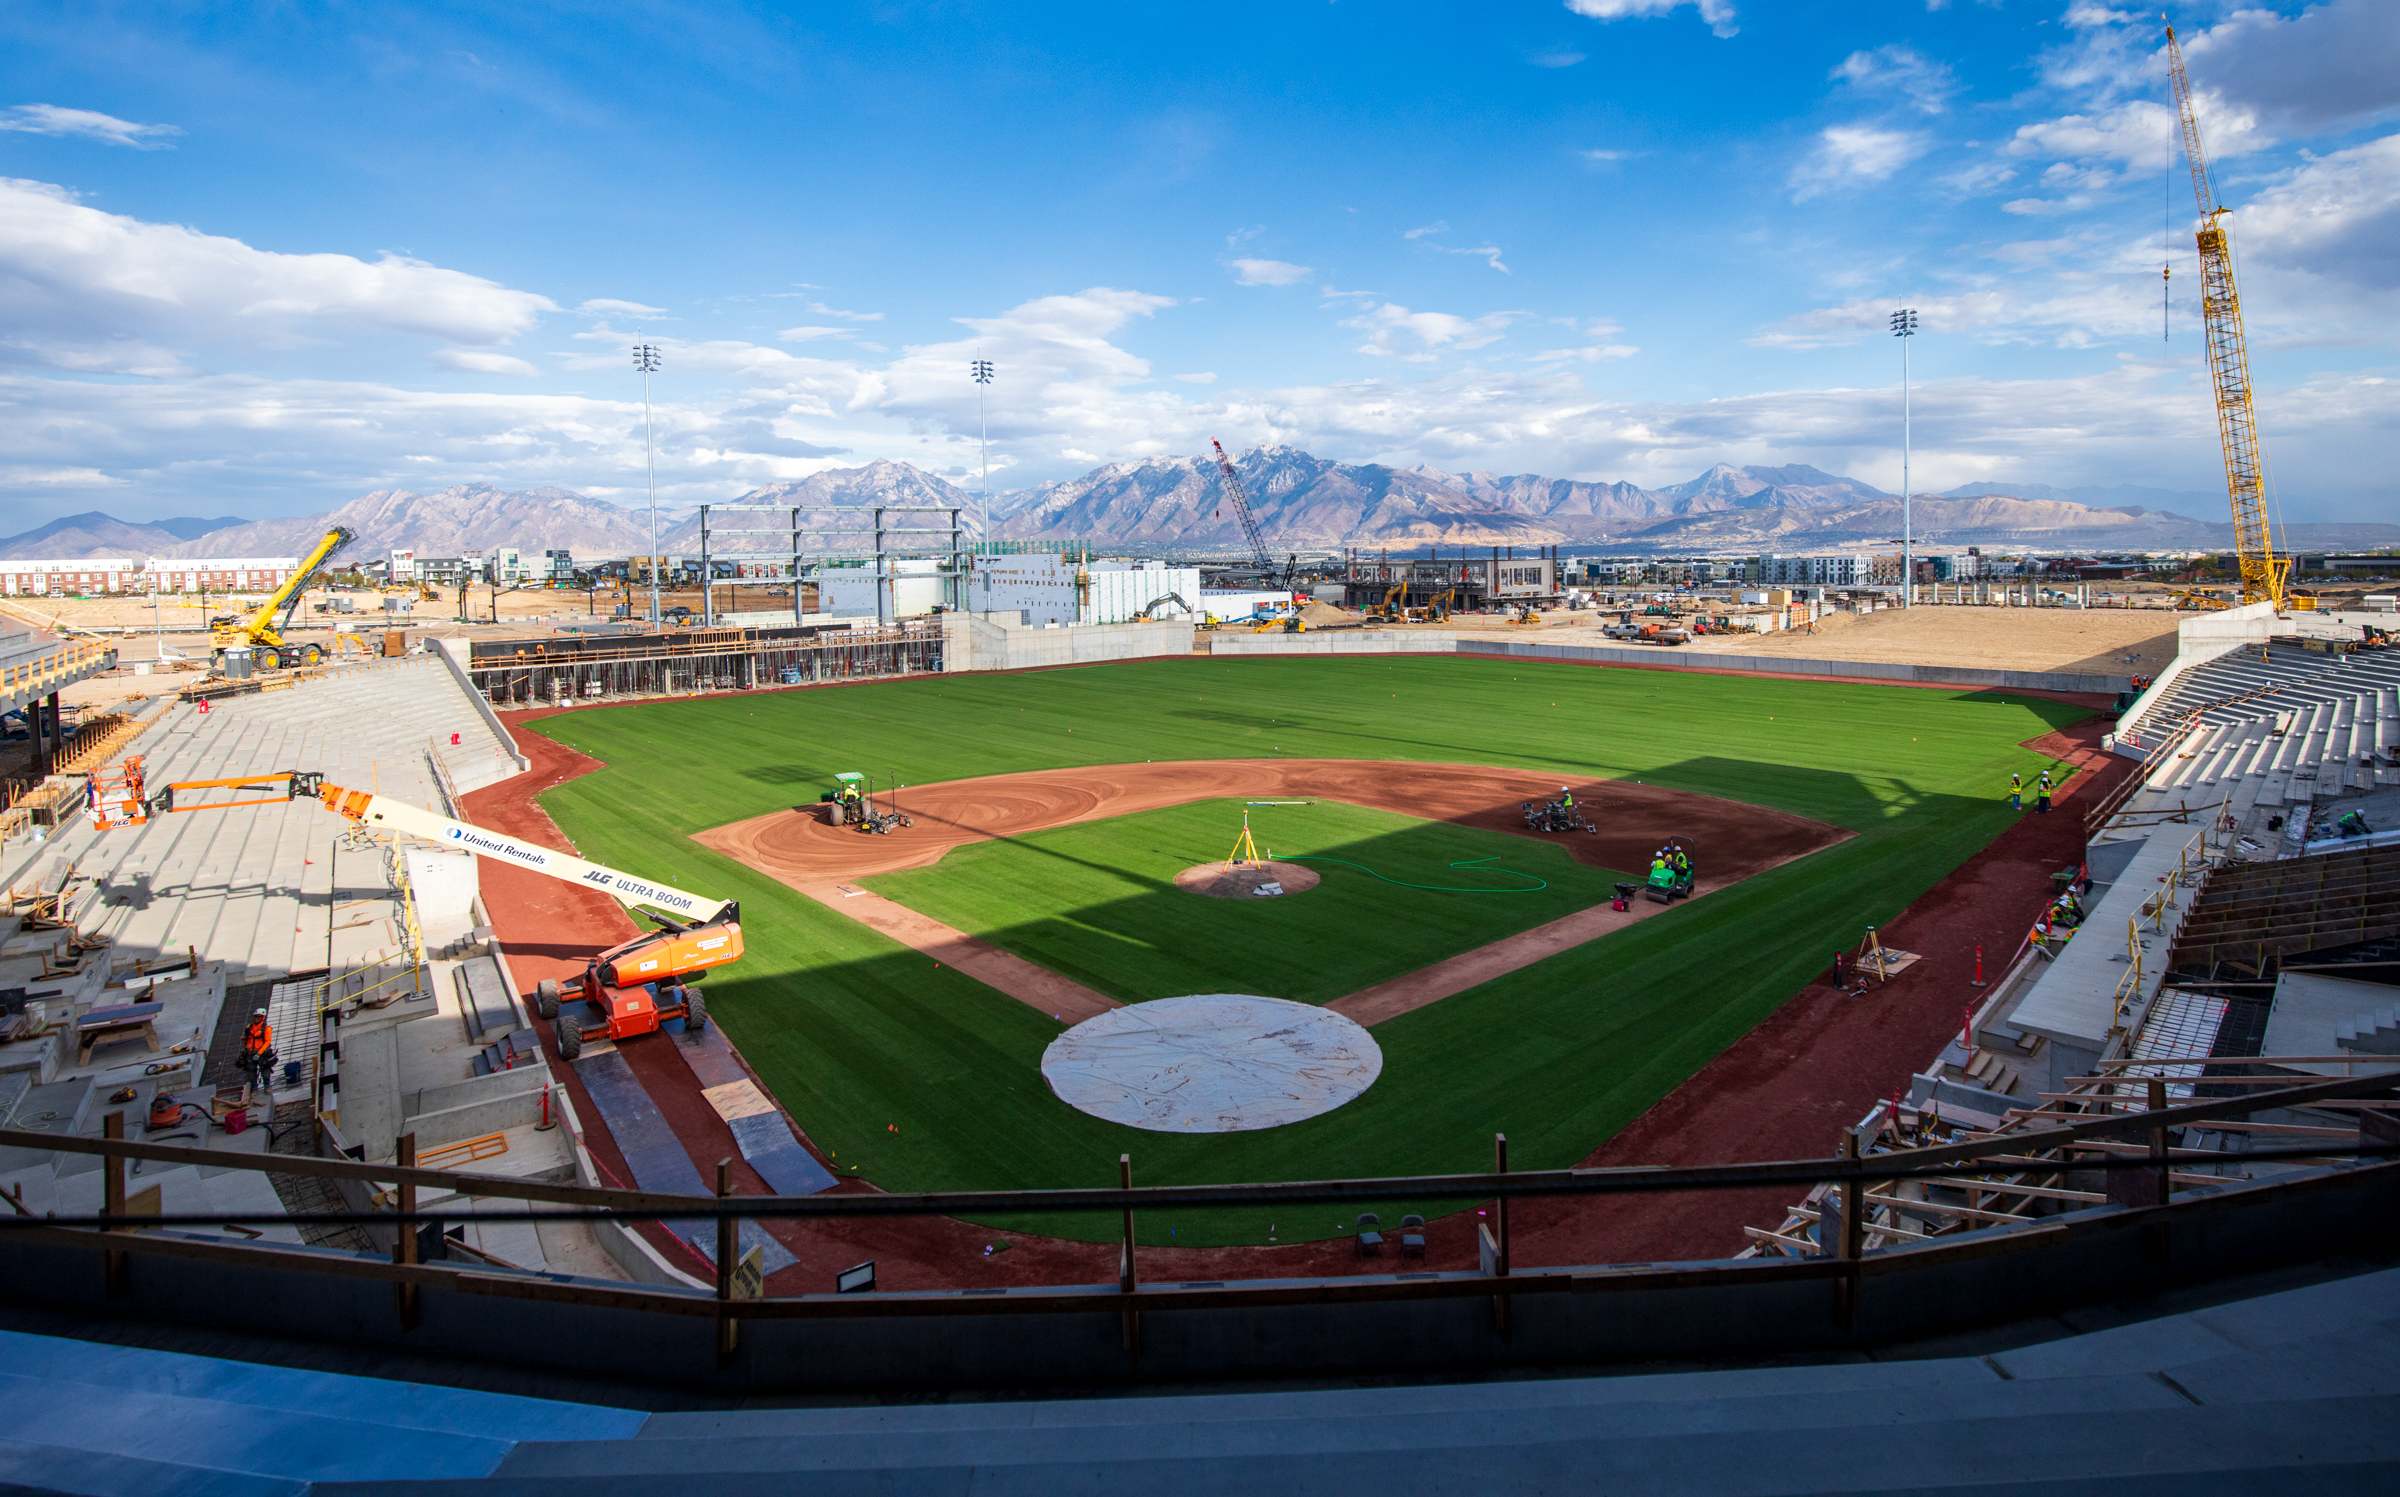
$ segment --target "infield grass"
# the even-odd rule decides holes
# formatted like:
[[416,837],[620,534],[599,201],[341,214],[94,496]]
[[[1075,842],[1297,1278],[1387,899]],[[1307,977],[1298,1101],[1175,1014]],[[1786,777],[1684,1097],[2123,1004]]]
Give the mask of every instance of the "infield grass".
[[1553,843],[1330,801],[1249,809],[1257,844],[1277,858],[1306,858],[1322,882],[1305,892],[1278,898],[1211,899],[1178,889],[1172,880],[1183,869],[1224,859],[1242,823],[1244,802],[1222,798],[958,847],[933,866],[864,880],[873,891],[1124,1002],[1211,991],[1255,994],[1322,1003],[1607,900],[1616,874],[1580,865]]
[[[895,1190],[1113,1185],[1117,1155],[1131,1152],[1141,1183],[1188,1183],[1473,1171],[1488,1167],[1493,1132],[1506,1131],[1517,1168],[1570,1167],[1799,990],[1870,924],[1881,925],[2009,825],[2006,776],[2065,767],[2017,745],[2089,714],[2080,706],[1998,695],[1439,656],[1359,659],[1165,660],[1012,675],[968,675],[579,711],[530,725],[610,765],[546,793],[542,801],[591,858],[743,903],[746,960],[710,982],[711,1007],[754,1067],[840,1168]],[[1342,1109],[1290,1127],[1236,1135],[1174,1136],[1109,1125],[1058,1104],[1037,1070],[1058,1023],[689,840],[688,833],[815,799],[834,771],[863,767],[913,783],[1061,766],[1260,756],[1460,762],[1640,780],[1782,809],[1856,831],[1853,839],[1374,1028],[1387,1064],[1375,1088]],[[1313,1210],[1278,1221],[1234,1210],[1140,1223],[1144,1240],[1190,1245],[1332,1234],[1338,1212]],[[1106,1238],[1115,1225],[1051,1220],[1022,1226]],[[1325,930],[1327,945],[1378,938],[1378,931]]]

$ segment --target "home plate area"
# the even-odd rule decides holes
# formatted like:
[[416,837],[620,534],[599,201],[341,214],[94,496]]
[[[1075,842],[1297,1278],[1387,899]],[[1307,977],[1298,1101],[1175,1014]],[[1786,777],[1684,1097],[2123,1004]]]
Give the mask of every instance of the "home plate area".
[[1370,1088],[1382,1071],[1383,1053],[1364,1027],[1337,1013],[1309,1004],[1242,994],[1206,994],[1158,999],[1114,1009],[1076,1025],[1055,1039],[1043,1053],[1042,1072],[1053,1092],[1071,1107],[1104,1120],[1153,1131],[1187,1133],[1248,1131],[1286,1125],[1336,1109]]

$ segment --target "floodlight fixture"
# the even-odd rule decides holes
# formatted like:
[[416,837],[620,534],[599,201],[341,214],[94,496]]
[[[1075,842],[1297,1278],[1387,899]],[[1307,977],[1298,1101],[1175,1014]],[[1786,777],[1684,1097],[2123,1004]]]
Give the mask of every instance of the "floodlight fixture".
[[645,442],[646,468],[650,507],[650,553],[648,563],[651,597],[650,620],[655,628],[662,618],[659,577],[658,534],[658,516],[655,487],[655,461],[649,383],[649,376],[661,368],[660,352],[656,346],[637,341],[631,350],[634,367],[642,374],[645,417]]
[[1890,314],[1890,330],[1903,343],[1904,425],[1903,463],[1903,607],[1913,607],[1914,582],[1913,549],[1913,517],[1910,475],[1912,448],[1912,389],[1909,351],[1919,324],[1919,314],[1914,308],[1904,308]]
[[978,358],[970,363],[970,375],[979,388],[979,423],[981,430],[982,474],[979,527],[982,543],[990,543],[988,421],[988,388],[995,376],[995,366],[992,361]]

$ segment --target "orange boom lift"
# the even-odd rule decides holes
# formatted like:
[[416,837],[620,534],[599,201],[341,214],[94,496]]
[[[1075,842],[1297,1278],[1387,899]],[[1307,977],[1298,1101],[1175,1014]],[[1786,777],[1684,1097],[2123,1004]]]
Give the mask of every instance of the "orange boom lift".
[[[173,782],[146,795],[137,759],[118,771],[91,775],[87,804],[93,823],[103,829],[138,824],[169,814],[313,799],[360,827],[409,835],[602,891],[653,923],[656,929],[587,958],[583,973],[563,984],[546,978],[535,988],[534,1009],[554,1027],[561,1057],[574,1062],[587,1042],[630,1038],[656,1031],[668,1020],[681,1018],[689,1031],[705,1027],[706,1011],[700,990],[682,986],[680,980],[735,961],[743,954],[738,902],[696,895],[422,809],[399,800],[327,783],[322,774],[288,771],[225,779]],[[571,1017],[561,1020],[561,1003],[570,995],[593,1006],[601,1022],[588,1026]],[[269,793],[178,804],[178,795],[210,790],[257,791]]]

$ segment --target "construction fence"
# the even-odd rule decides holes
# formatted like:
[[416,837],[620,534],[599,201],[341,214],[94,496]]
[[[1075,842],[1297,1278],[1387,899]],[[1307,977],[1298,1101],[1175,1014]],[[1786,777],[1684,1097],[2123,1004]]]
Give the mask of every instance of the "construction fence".
[[759,689],[939,672],[944,668],[944,631],[936,622],[871,629],[712,629],[656,635],[526,641],[478,642],[465,669],[476,691],[498,709],[573,702]]

